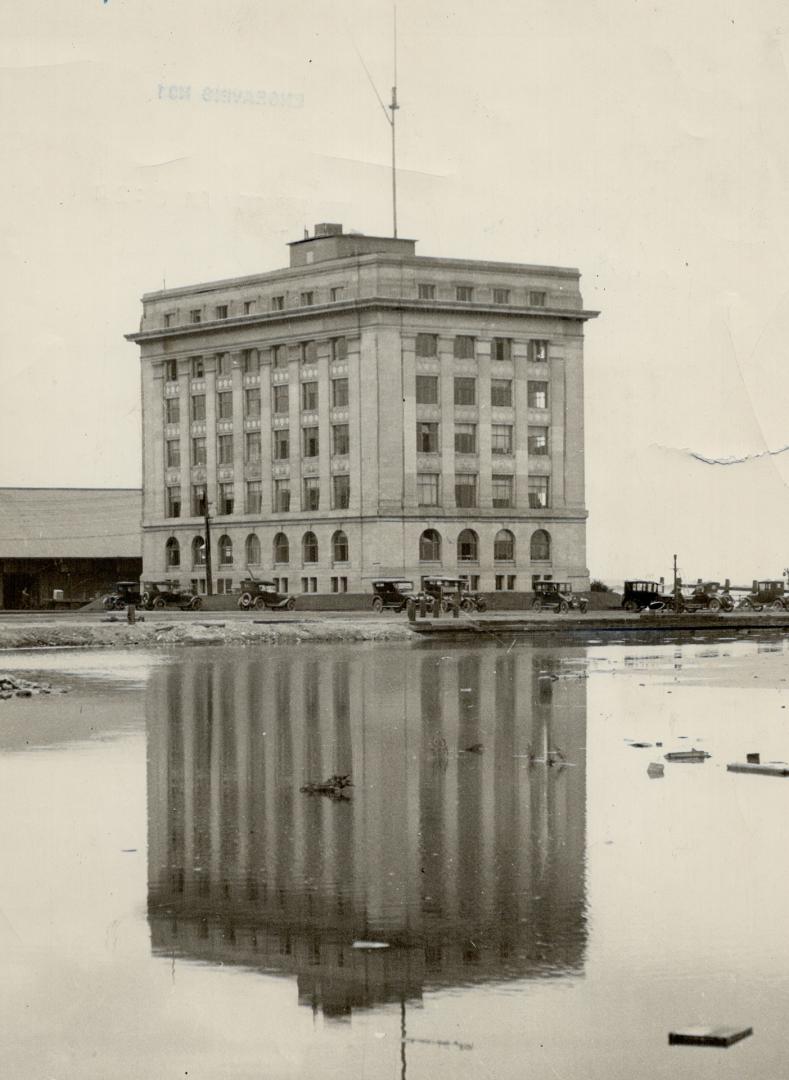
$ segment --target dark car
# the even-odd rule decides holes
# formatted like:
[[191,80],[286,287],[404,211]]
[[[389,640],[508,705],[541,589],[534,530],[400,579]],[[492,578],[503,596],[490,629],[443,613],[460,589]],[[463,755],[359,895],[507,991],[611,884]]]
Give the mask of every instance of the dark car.
[[459,597],[459,606],[462,611],[485,611],[487,607],[487,600],[477,592],[470,590],[467,580],[463,577],[435,576],[429,576],[423,578],[421,595],[425,596],[429,609],[433,610],[438,604],[441,611],[446,612],[450,610],[456,598]]
[[651,607],[657,607],[666,603],[663,582],[658,582],[647,580],[631,580],[624,582],[623,597],[621,606],[626,611],[635,612]]
[[161,581],[152,583],[144,583],[141,601],[144,608],[159,610],[166,608],[176,607],[182,610],[198,610],[202,605],[201,597],[188,590],[182,589],[177,582],[169,581]]
[[115,592],[104,597],[103,605],[106,610],[120,610],[131,605],[136,606],[142,604],[142,597],[139,582],[135,581],[118,581],[115,586]]
[[726,587],[722,588],[719,582],[711,581],[706,582],[698,581],[694,586],[680,590],[679,594],[674,600],[674,605],[678,611],[692,612],[702,610],[707,610],[711,612],[731,612],[734,608],[734,601]]
[[532,603],[532,609],[536,611],[551,609],[558,613],[566,613],[572,610],[578,610],[583,613],[587,612],[588,600],[584,597],[579,597],[573,593],[571,584],[567,582],[541,581],[534,584],[535,597]]
[[413,582],[407,579],[397,578],[381,578],[372,582],[373,596],[371,605],[374,611],[380,613],[385,610],[390,610],[398,613],[404,611],[409,598],[413,596]]
[[783,580],[763,581],[754,580],[752,585],[751,592],[742,598],[739,602],[738,607],[747,610],[760,610],[765,607],[769,607],[775,610],[784,610],[789,608],[789,598],[785,591],[785,584]]
[[263,609],[292,610],[295,606],[296,601],[294,597],[286,593],[281,593],[276,582],[272,581],[258,581],[249,579],[241,582],[241,595],[238,601],[239,609],[246,610],[252,608],[259,610]]

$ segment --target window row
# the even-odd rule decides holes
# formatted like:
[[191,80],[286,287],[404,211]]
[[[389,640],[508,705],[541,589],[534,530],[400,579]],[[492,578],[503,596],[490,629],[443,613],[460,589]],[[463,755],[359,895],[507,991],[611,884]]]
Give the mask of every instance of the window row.
[[[349,547],[347,535],[341,529],[332,534],[330,545],[332,563],[347,563],[349,559]],[[220,568],[234,565],[236,560],[233,541],[228,535],[222,534],[216,542],[217,563]],[[303,564],[319,563],[319,549],[317,537],[312,531],[306,531],[301,539],[301,555]],[[248,566],[260,566],[262,561],[260,538],[254,533],[247,536],[244,546],[243,563]],[[274,537],[272,548],[272,563],[281,565],[290,563],[290,545],[287,535],[281,532]],[[168,569],[181,567],[181,545],[175,537],[170,537],[165,544],[165,561]],[[204,535],[197,535],[191,542],[192,567],[206,566],[206,543]]]
[[[478,475],[473,473],[456,473],[454,479],[455,506],[459,508],[478,508]],[[417,478],[417,504],[423,507],[437,507],[441,505],[441,479],[439,473],[418,473]],[[515,507],[514,479],[512,475],[499,475],[493,474],[492,479],[491,492],[493,508],[511,508]],[[530,509],[543,509],[549,507],[549,476],[531,476],[528,480],[528,504]]]
[[[480,290],[470,285],[455,285],[454,290],[454,300],[461,302],[472,302],[476,299],[486,302],[488,294],[492,293],[492,300],[494,304],[511,304],[512,289],[501,287],[495,287],[491,290],[485,289],[484,295],[480,295]],[[528,290],[526,294],[528,305],[532,307],[546,307],[547,293],[543,290]],[[435,283],[417,283],[417,295],[419,300],[433,300],[437,299]],[[440,299],[449,299],[449,296],[441,296]]]
[[[335,424],[330,427],[330,446],[332,456],[347,456],[351,450],[348,424]],[[260,464],[262,460],[262,436],[260,431],[252,431],[244,434],[244,461],[249,464]],[[320,447],[319,428],[315,426],[301,428],[301,457],[312,458],[319,456]],[[287,461],[291,456],[291,438],[289,429],[274,430],[272,452],[274,461]],[[217,448],[216,457],[218,465],[232,465],[234,461],[234,434],[228,433],[217,436]],[[194,466],[205,466],[207,462],[207,439],[204,435],[191,438],[191,452],[190,463]],[[180,439],[166,439],[165,450],[166,468],[179,468],[182,462]]]
[[[440,401],[440,379],[438,375],[416,375],[415,404],[430,405],[438,405]],[[456,376],[453,380],[453,401],[455,405],[464,406],[478,405],[477,378],[472,376]],[[490,405],[496,407],[513,407],[513,382],[509,379],[493,378],[490,383]],[[527,403],[530,408],[548,409],[548,395],[549,385],[547,381],[534,380],[527,380]]]
[[[217,486],[217,502],[215,506],[207,506],[205,484],[194,484],[191,488],[191,516],[205,517],[207,510],[221,516],[228,516],[236,512],[235,484],[231,482],[220,482]],[[350,505],[350,479],[347,473],[331,476],[331,509],[338,510],[348,509]],[[304,477],[302,481],[301,510],[317,511],[321,509],[321,486],[319,477]],[[262,480],[250,480],[245,483],[245,498],[242,512],[249,514],[262,514]],[[291,511],[291,483],[289,479],[274,480],[272,511],[282,513]],[[167,490],[166,515],[169,520],[182,517],[182,498],[180,486],[169,486]]]
[[[427,529],[421,534],[419,542],[419,562],[442,562],[442,537],[436,529]],[[479,536],[473,529],[463,529],[458,536],[456,546],[458,562],[479,562]],[[514,533],[507,529],[500,529],[494,538],[493,551],[494,562],[515,562],[516,550]],[[551,561],[551,536],[546,530],[540,529],[534,532],[530,539],[530,561]]]
[[[291,359],[296,360],[303,364],[317,363],[318,359],[318,342],[314,340],[307,340],[292,344],[277,344],[272,347],[272,367],[277,368],[286,368]],[[239,351],[240,366],[244,374],[259,374],[261,367],[259,349],[247,349]],[[214,353],[214,370],[218,376],[230,376],[233,370],[233,353],[226,351]],[[198,380],[206,376],[206,358],[202,355],[188,357],[188,373],[191,379]],[[329,339],[330,356],[333,361],[339,361],[347,358],[348,350],[347,340],[344,336]],[[177,358],[170,358],[165,361],[165,377],[167,382],[176,382],[179,376]]]
[[[415,355],[421,357],[439,357],[439,335],[432,333],[417,333],[415,340]],[[458,359],[475,359],[477,338],[472,335],[455,335],[453,342],[453,356]],[[495,337],[491,342],[491,359],[498,361],[510,361],[512,357],[512,339]],[[544,339],[530,339],[528,343],[528,359],[534,362],[547,362],[549,357],[549,341]]]
[[[473,423],[454,423],[454,451],[459,454],[476,454],[478,450],[478,425]],[[435,422],[418,422],[417,427],[417,452],[423,454],[437,454],[441,452],[441,445],[439,439],[439,424]],[[513,455],[513,426],[505,424],[491,424],[491,451],[494,456]],[[530,425],[528,429],[527,446],[530,455],[544,456],[549,453],[549,428]]]
[[[261,419],[261,391],[259,387],[245,388],[243,403],[245,419]],[[347,407],[349,403],[348,378],[337,378],[330,381],[331,408]],[[272,410],[275,415],[288,415],[290,405],[289,384],[280,384],[272,387]],[[319,382],[301,382],[301,411],[314,411],[318,409],[319,399]],[[234,414],[233,392],[229,390],[216,392],[216,418],[222,420],[232,419]],[[192,421],[206,421],[206,394],[191,394],[190,403],[190,417]],[[181,416],[181,405],[179,397],[167,397],[165,401],[165,423],[179,425]]]

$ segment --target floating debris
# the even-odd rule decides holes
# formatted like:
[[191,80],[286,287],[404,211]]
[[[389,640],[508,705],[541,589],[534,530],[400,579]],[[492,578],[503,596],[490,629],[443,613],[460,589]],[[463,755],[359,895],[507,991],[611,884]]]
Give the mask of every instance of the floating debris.
[[484,744],[480,743],[475,743],[465,748],[460,752],[465,753],[470,753],[479,754],[483,753],[484,749]]
[[664,776],[665,765],[662,763],[653,762],[648,765],[647,772],[651,778],[660,778]]
[[693,748],[690,750],[676,751],[667,753],[663,756],[667,761],[676,762],[702,762],[711,756],[708,752]]
[[372,950],[387,949],[391,946],[386,942],[361,940],[357,940],[352,943],[352,948],[366,950]]
[[694,1026],[669,1033],[669,1045],[694,1045],[728,1047],[741,1040],[753,1034],[753,1027],[738,1027],[722,1025],[723,1026]]
[[349,775],[333,775],[324,782],[309,782],[300,788],[301,793],[325,795],[336,800],[349,800],[352,794],[348,789],[353,786]]
[[654,745],[649,742],[637,741],[632,741],[629,745],[633,748],[650,748]]
[[789,776],[789,764],[782,762],[756,763],[749,762],[747,763],[731,763],[727,765],[727,771],[743,773],[749,773],[762,775],[779,776]]

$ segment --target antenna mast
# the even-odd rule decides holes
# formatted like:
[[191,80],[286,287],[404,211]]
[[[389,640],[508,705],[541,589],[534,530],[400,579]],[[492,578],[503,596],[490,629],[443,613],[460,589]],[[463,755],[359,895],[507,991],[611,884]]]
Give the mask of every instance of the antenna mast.
[[393,5],[393,48],[394,58],[392,96],[390,106],[391,118],[390,122],[392,139],[392,198],[393,220],[393,237],[397,239],[397,205],[396,182],[396,112],[399,108],[397,100],[397,28],[396,5]]

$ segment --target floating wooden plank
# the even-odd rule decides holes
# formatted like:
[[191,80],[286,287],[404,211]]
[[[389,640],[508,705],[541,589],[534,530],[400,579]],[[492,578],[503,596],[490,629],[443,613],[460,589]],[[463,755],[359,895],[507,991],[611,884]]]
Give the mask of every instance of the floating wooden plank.
[[789,776],[789,764],[780,762],[774,762],[770,763],[731,763],[726,766],[728,771],[743,773],[749,773],[774,776]]
[[728,1047],[741,1040],[753,1034],[753,1027],[738,1027],[723,1025],[719,1026],[696,1026],[669,1033],[669,1045],[694,1045]]

